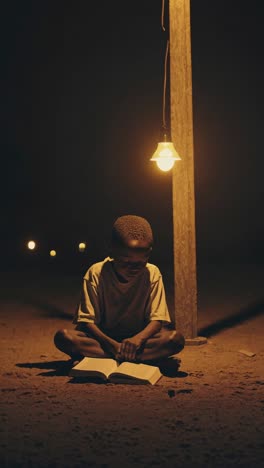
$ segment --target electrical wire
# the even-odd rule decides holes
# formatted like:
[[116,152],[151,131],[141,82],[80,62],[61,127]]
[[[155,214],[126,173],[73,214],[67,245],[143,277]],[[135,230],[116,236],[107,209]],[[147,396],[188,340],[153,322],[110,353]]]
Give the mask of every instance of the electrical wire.
[[[162,109],[163,107],[162,114],[163,116],[162,121],[162,125],[164,130],[166,130],[166,100],[167,80],[167,67],[169,48],[169,40],[167,40],[165,56],[164,63],[164,68],[163,89],[163,104]],[[161,17],[161,26],[163,31],[167,30],[166,29],[164,25],[164,16],[165,4],[165,0],[162,0]]]
[[161,19],[161,26],[163,30],[164,31],[165,31],[164,22],[164,7],[165,9],[164,5],[164,1],[166,0],[162,0],[162,4]]
[[164,72],[163,91],[163,128],[166,129],[166,98],[167,80],[167,66],[169,47],[169,40],[167,40],[166,50],[165,54],[164,67]]

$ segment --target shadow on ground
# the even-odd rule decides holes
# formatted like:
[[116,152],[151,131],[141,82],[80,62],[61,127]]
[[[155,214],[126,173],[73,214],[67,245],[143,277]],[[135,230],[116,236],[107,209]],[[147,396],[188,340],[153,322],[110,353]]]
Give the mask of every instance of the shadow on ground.
[[48,372],[43,372],[38,375],[47,376],[67,376],[72,366],[72,360],[62,361],[63,360],[59,360],[55,361],[41,362],[23,363],[18,363],[17,362],[16,367],[23,368],[31,368],[29,369],[35,368],[39,369],[48,370],[50,371]]
[[258,316],[262,314],[264,310],[264,301],[259,302],[250,304],[238,312],[231,316],[223,318],[205,327],[199,329],[198,332],[199,336],[204,336],[208,338],[217,334],[226,329],[234,327],[234,326],[242,323],[247,320],[251,319]]

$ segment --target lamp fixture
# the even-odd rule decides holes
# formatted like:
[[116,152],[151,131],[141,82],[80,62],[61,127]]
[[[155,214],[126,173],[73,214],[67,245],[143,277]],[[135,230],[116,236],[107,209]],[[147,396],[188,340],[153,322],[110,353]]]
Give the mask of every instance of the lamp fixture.
[[[167,67],[169,47],[169,40],[167,40],[166,51],[165,55],[164,68],[163,94],[163,118],[162,129],[160,137],[157,148],[150,160],[151,161],[155,161],[157,165],[162,171],[166,172],[172,169],[176,160],[181,160],[181,159],[175,148],[173,143],[171,140],[171,135],[166,123],[166,99],[167,77]],[[164,0],[163,0],[162,5],[162,28],[165,32],[164,23]]]
[[156,161],[157,166],[163,171],[166,172],[172,169],[176,160],[181,160],[181,159],[176,150],[174,146],[172,141],[168,140],[167,139],[167,133],[164,129],[163,136],[163,141],[158,142],[158,145],[156,150],[150,160],[152,161]]

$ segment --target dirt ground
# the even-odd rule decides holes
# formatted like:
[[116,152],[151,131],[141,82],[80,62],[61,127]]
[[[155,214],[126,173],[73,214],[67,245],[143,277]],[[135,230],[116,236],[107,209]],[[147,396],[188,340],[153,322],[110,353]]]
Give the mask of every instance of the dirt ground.
[[[1,467],[138,467],[160,466],[165,467],[233,467],[256,468],[264,466],[264,390],[263,367],[264,347],[263,333],[264,327],[264,268],[252,265],[230,266],[208,266],[198,271],[198,322],[199,334],[208,338],[207,344],[199,346],[187,346],[179,356],[182,360],[180,370],[172,377],[165,376],[154,386],[137,386],[91,383],[74,383],[68,375],[67,357],[53,347],[53,335],[58,328],[71,326],[71,320],[79,295],[81,275],[58,275],[51,272],[23,271],[1,273],[0,332],[1,344]],[[172,307],[172,284],[166,279],[169,306]],[[241,350],[253,352],[253,356],[245,355]]]

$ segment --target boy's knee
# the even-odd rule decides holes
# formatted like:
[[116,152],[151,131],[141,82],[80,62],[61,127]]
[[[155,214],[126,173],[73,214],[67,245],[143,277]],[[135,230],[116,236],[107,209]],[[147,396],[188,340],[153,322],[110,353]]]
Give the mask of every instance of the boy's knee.
[[170,340],[171,346],[173,350],[173,354],[180,353],[178,352],[182,351],[185,345],[185,339],[183,335],[179,332],[177,330],[173,330],[171,333]]
[[61,329],[57,331],[54,337],[54,342],[56,346],[60,345],[66,342],[69,342],[70,340],[69,334],[67,329]]

